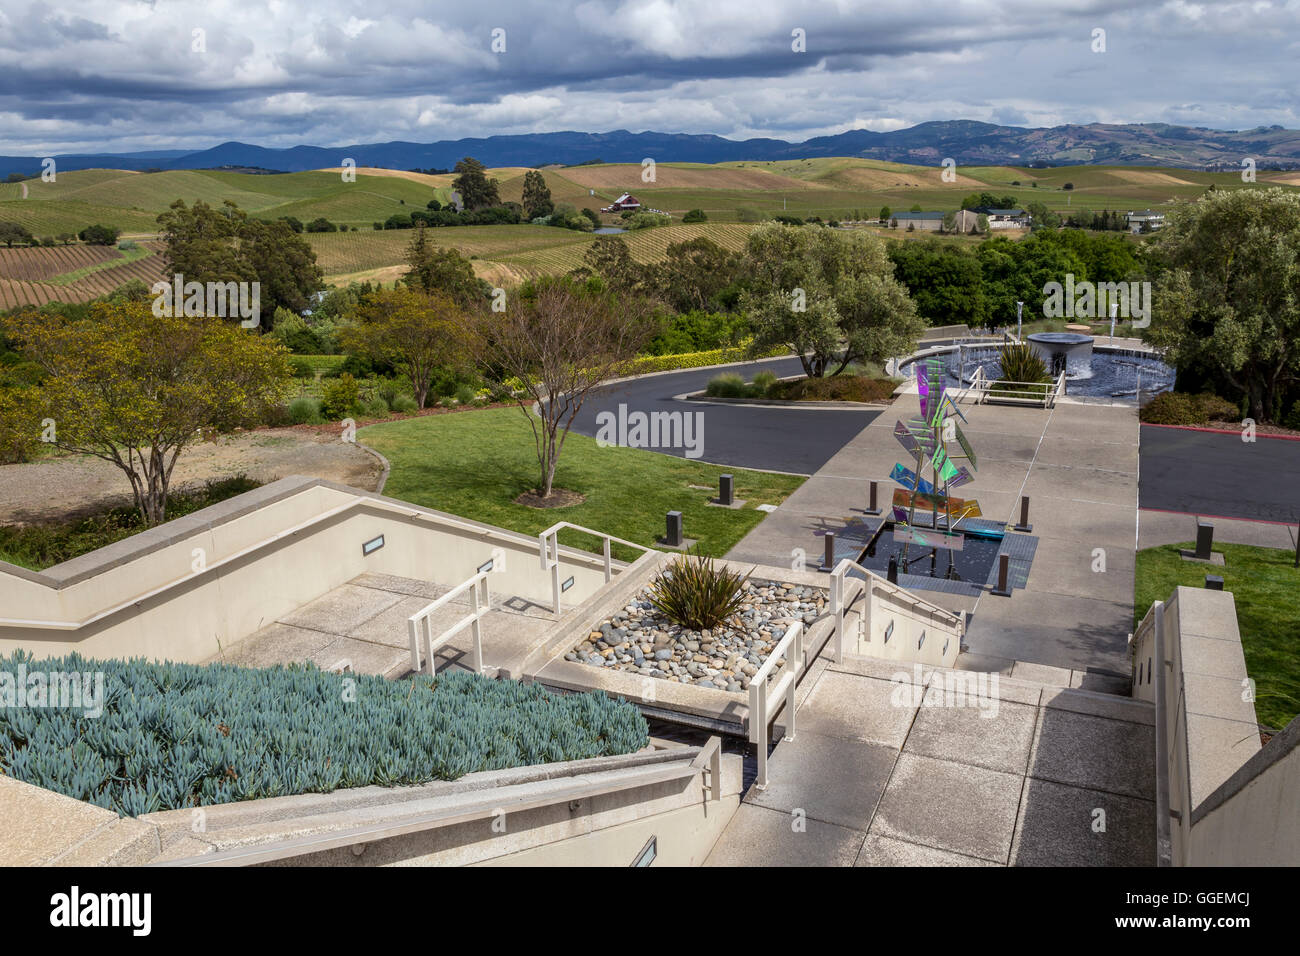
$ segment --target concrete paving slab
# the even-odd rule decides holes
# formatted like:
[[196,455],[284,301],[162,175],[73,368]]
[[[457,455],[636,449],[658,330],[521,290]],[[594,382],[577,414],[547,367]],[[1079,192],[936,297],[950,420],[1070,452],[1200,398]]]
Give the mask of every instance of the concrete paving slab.
[[1035,467],[1065,467],[1087,470],[1101,470],[1136,476],[1138,472],[1139,453],[1136,434],[1122,440],[1089,441],[1072,439],[1058,435],[1057,430],[1063,424],[1056,418],[1039,450]]
[[1094,667],[1125,673],[1129,671],[1127,635],[1132,628],[1132,608],[1128,605],[1057,594],[1016,590],[1009,599],[986,595],[981,600],[966,635],[966,643],[972,653],[1050,665],[1070,670]]
[[1037,707],[996,700],[986,707],[968,706],[937,706],[928,702],[919,709],[902,752],[1024,775],[1033,741],[1037,711]]
[[903,752],[886,788],[869,833],[1001,863],[1009,859],[1023,777],[978,767]]
[[860,867],[868,866],[887,867],[989,867],[999,865],[991,861],[949,852],[904,841],[868,834],[854,865]]
[[1078,501],[1062,498],[1052,498],[1048,507],[1042,507],[1046,499],[1039,499],[1037,508],[1031,499],[1030,519],[1034,534],[1041,539],[1057,538],[1080,539],[1092,542],[1096,546],[1133,549],[1137,538],[1137,526],[1134,507],[1107,503]]
[[737,810],[705,861],[704,866],[743,866],[747,867],[798,866],[852,866],[858,855],[863,839],[861,832],[812,819],[800,820],[791,814],[743,803]]
[[356,586],[389,591],[403,595],[421,597],[425,598],[427,603],[447,592],[449,588],[439,584],[395,575],[373,572],[366,572],[353,579],[349,583]]
[[1151,703],[1106,693],[1099,693],[1073,687],[1058,689],[1045,689],[1042,698],[1042,707],[1148,725],[1154,725],[1154,708]]
[[798,714],[797,730],[884,745],[898,749],[902,747],[916,711],[908,685],[900,684],[828,670],[821,677]]
[[1187,737],[1198,742],[1198,746],[1188,748],[1191,806],[1196,807],[1261,749],[1258,724],[1195,714],[1187,714]]
[[[1092,542],[1062,540],[1061,547],[1049,546],[1036,549],[1027,583],[1027,591],[1093,599],[1131,606],[1135,584],[1135,570],[1132,565],[1133,550],[1112,545],[1088,547]],[[1111,564],[1111,555],[1130,564],[1128,568]],[[1103,562],[1105,571],[1093,570]],[[1098,557],[1093,557],[1093,550],[1100,550]]]
[[1155,866],[1154,803],[1150,801],[1035,779],[1026,781],[1012,854],[1013,866]]
[[1029,766],[1030,777],[1078,787],[1087,787],[1149,800],[1154,798],[1154,729],[1149,725],[1099,717],[1053,708],[1045,708],[1040,719]]
[[[436,597],[420,596],[402,597],[394,604],[352,630],[348,636],[364,641],[396,647],[409,647],[408,619],[428,605]],[[452,606],[434,614],[434,634],[464,617],[469,611],[468,604],[452,602]]]
[[1258,724],[1253,701],[1243,698],[1247,691],[1240,676],[1220,677],[1185,672],[1182,677],[1187,714],[1228,719],[1251,725]]
[[280,623],[322,631],[343,636],[401,600],[401,595],[387,591],[378,590],[346,583],[280,619]]
[[863,831],[869,826],[878,801],[899,752],[892,748],[808,732],[800,728],[793,740],[780,742],[768,763],[769,783],[766,790],[750,789],[746,802],[789,814],[799,810],[812,819]]
[[[1237,520],[1216,517],[1208,519],[1215,525],[1215,542],[1239,544],[1294,550],[1296,526],[1268,522]],[[1143,549],[1168,544],[1194,545],[1196,534],[1196,515],[1142,509],[1139,514],[1139,547]]]
[[1068,687],[1071,676],[1071,671],[1067,669],[1034,663],[1029,661],[1016,661],[1012,671],[1012,677],[1022,680],[1034,682],[1049,687]]
[[363,641],[347,637],[340,637],[307,658],[321,668],[328,669],[345,660],[349,661],[355,673],[382,676],[388,674],[405,663],[409,666],[409,651],[395,647]]
[[1177,598],[1180,632],[1183,637],[1192,635],[1241,643],[1234,597],[1232,601],[1222,601],[1222,594],[1198,588],[1180,586],[1177,590]]
[[1180,640],[1183,672],[1188,675],[1199,674],[1215,677],[1235,678],[1242,673],[1247,673],[1243,650],[1240,643],[1193,635],[1183,635]]
[[1123,472],[1090,467],[1045,464],[1040,461],[1035,464],[1022,491],[1031,497],[1031,522],[1033,518],[1033,502],[1047,498],[1056,498],[1083,503],[1097,502],[1124,506],[1131,513],[1136,508],[1137,494],[1137,478],[1135,472]]
[[278,623],[274,623],[263,628],[222,652],[211,657],[208,662],[219,662],[246,667],[268,667],[295,661],[305,661],[336,640],[336,634]]

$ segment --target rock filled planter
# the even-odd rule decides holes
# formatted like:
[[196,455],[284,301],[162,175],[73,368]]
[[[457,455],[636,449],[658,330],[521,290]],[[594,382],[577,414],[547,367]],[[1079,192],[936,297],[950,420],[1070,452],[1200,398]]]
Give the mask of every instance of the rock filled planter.
[[579,645],[565,655],[566,660],[700,687],[747,693],[751,679],[794,623],[801,622],[807,628],[826,611],[828,592],[820,588],[760,580],[744,582],[745,597],[740,611],[718,628],[698,631],[678,627],[653,608],[644,589],[620,611],[600,622]]

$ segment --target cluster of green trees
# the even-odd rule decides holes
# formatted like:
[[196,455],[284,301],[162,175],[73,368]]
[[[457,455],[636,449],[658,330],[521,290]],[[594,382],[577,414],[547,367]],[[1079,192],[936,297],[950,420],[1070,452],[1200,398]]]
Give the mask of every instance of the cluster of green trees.
[[1206,390],[1241,400],[1249,417],[1258,422],[1286,422],[1300,428],[1300,193],[1276,188],[1209,191],[1199,202],[1179,205],[1169,210],[1164,228],[1152,235],[1153,279],[1153,318],[1145,339],[1162,349],[1178,370],[1178,390],[1196,394]]
[[259,282],[263,326],[269,329],[274,312],[281,308],[297,313],[307,309],[312,295],[323,286],[323,276],[311,246],[284,221],[269,222],[251,218],[234,203],[227,201],[219,210],[200,200],[189,206],[179,199],[157,218],[166,247],[164,255],[167,273],[183,275],[186,282]]
[[58,243],[69,244],[76,238],[90,245],[112,245],[116,243],[120,233],[119,229],[98,224],[87,227],[75,236],[69,233],[63,233],[55,237],[36,237],[25,227],[18,223],[7,221],[0,221],[0,240],[10,249],[16,244],[30,246],[53,246]]
[[987,192],[982,192],[969,195],[962,200],[960,208],[966,210],[1009,209],[1018,208],[1016,197],[1012,195],[1004,195],[1000,196]]
[[1116,282],[1143,279],[1149,267],[1144,247],[1118,236],[1095,235],[1077,230],[1039,230],[1018,241],[1000,235],[974,246],[960,246],[934,239],[890,245],[888,253],[900,281],[906,286],[920,315],[933,325],[964,324],[977,328],[1013,322],[1017,313],[1016,302],[1023,301],[1026,319],[1041,315],[1047,282],[1063,282],[1066,274],[1074,274],[1076,282]]

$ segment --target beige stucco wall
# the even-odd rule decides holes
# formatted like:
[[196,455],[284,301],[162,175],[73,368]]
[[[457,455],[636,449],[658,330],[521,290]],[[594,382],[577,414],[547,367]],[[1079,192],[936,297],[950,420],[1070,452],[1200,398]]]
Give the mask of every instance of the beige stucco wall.
[[[940,617],[932,616],[923,605],[919,607],[903,593],[878,583],[872,589],[870,610],[866,615],[865,625],[859,629],[846,623],[846,651],[863,656],[931,666],[952,667],[961,649],[960,627]],[[856,646],[847,639],[850,634],[857,634]],[[893,629],[886,641],[885,635],[892,621]],[[864,600],[859,600],[854,608],[863,608]],[[924,642],[917,646],[924,633]]]
[[[0,655],[22,647],[43,658],[76,651],[93,657],[141,656],[191,662],[203,660],[366,571],[386,573],[452,586],[461,583],[496,553],[506,568],[491,579],[494,592],[522,596],[547,606],[551,603],[551,577],[541,568],[536,539],[338,486],[301,480],[301,489],[238,515],[241,496],[145,534],[161,540],[151,549],[148,540],[132,539],[50,571],[53,577],[66,573],[65,585],[39,583],[10,566],[0,566],[0,618],[52,622],[81,622],[118,607],[105,619],[70,630],[49,627],[0,625]],[[563,600],[568,607],[580,603],[605,584],[602,559],[572,551],[564,553],[563,576],[576,578]],[[386,546],[366,557],[362,553],[362,543],[383,534]],[[226,516],[215,522],[207,513],[216,509]],[[319,517],[320,522],[292,530]]]
[[[1300,729],[1296,722],[1262,749],[1232,593],[1179,586],[1165,603],[1163,618],[1165,709],[1157,718],[1164,721],[1167,745],[1171,859],[1174,865],[1295,865],[1300,863],[1300,757],[1294,748]],[[1134,678],[1133,697],[1154,701],[1154,681],[1148,674],[1162,665],[1155,653],[1155,625],[1139,630],[1133,649]]]

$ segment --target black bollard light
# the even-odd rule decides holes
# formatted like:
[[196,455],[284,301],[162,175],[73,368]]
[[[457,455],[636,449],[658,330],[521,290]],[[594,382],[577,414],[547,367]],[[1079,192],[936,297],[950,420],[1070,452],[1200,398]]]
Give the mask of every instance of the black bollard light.
[[1210,590],[1223,591],[1224,587],[1224,581],[1221,575],[1205,575],[1205,587]]
[[869,486],[869,506],[864,513],[870,515],[878,515],[882,512],[878,504],[878,493],[877,482],[873,480]]
[[668,511],[666,517],[666,528],[665,543],[670,547],[681,547],[683,543],[683,520],[681,511]]
[[1020,521],[1013,529],[1018,532],[1028,532],[1032,531],[1032,526],[1029,522],[1029,502],[1030,500],[1028,496],[1021,496]]
[[1212,556],[1212,549],[1214,530],[1214,524],[1198,518],[1197,523],[1197,533],[1195,557],[1199,560],[1210,561]]
[[834,566],[835,548],[835,535],[831,532],[827,532],[824,536],[824,549],[823,570],[832,570]]
[[996,586],[991,593],[998,596],[1011,596],[1011,591],[1009,585],[1009,554],[1003,553],[998,556],[998,578]]
[[729,507],[734,504],[734,482],[733,475],[729,474],[722,474],[719,479],[719,491],[718,504]]
[[896,554],[890,556],[887,572],[887,579],[890,583],[897,584],[898,580],[898,563]]

